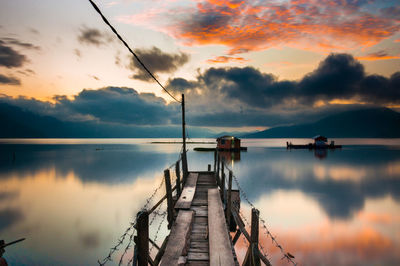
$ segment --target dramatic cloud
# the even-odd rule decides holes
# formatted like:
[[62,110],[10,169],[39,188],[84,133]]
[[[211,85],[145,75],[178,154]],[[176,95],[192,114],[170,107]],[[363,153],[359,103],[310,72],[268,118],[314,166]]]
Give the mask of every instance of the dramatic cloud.
[[25,62],[26,64],[27,60],[26,56],[21,54],[15,50],[11,47],[7,45],[4,41],[0,40],[0,66],[3,66],[8,68],[21,67]]
[[[146,65],[153,74],[162,73],[172,73],[178,69],[181,66],[188,62],[189,58],[189,55],[182,52],[177,54],[170,54],[162,52],[158,47],[154,47],[151,49],[138,49],[135,51],[138,56],[142,62]],[[131,78],[147,81],[151,79],[150,75],[147,73],[136,59],[132,57],[131,61],[130,68],[137,72]]]
[[331,54],[312,72],[306,75],[298,81],[279,80],[271,74],[265,74],[252,67],[238,68],[210,68],[198,76],[196,81],[187,81],[180,79],[170,80],[168,88],[179,92],[185,87],[187,92],[195,98],[204,97],[220,95],[221,101],[227,101],[234,105],[253,107],[264,109],[280,106],[298,107],[313,106],[322,101],[326,103],[333,100],[349,100],[355,103],[360,101],[375,104],[400,104],[400,72],[396,72],[389,78],[378,75],[367,75],[362,64],[350,55],[346,54]]
[[85,26],[80,29],[80,31],[78,37],[77,37],[79,42],[83,44],[90,45],[100,46],[105,45],[113,40],[113,38],[106,32],[101,32],[100,30],[93,28],[89,28]]
[[[308,49],[312,46],[314,50],[318,48],[324,50],[335,48],[344,50],[361,46],[368,47],[392,36],[400,30],[400,24],[398,18],[399,8],[395,6],[390,6],[377,12],[369,6],[375,1],[344,1],[318,0],[304,1],[300,0],[280,1],[205,0],[197,2],[195,6],[175,8],[172,17],[170,10],[161,9],[157,10],[151,9],[146,13],[142,13],[129,17],[120,18],[121,20],[131,24],[139,21],[159,30],[166,32],[187,45],[223,45],[229,48],[228,54],[232,55],[245,52],[261,50],[281,45],[297,47]],[[165,26],[165,17],[170,18],[170,25]]]
[[[193,80],[178,78],[170,79],[165,87],[175,95],[185,93],[188,124],[194,126],[236,127],[241,126],[273,126],[314,121],[328,115],[362,107],[391,106],[400,104],[400,72],[396,72],[389,77],[366,74],[363,65],[349,54],[330,54],[315,69],[299,80],[280,80],[272,74],[263,73],[252,67],[210,68],[201,73]],[[1,101],[41,115],[51,116],[66,121],[83,121],[124,125],[147,126],[175,126],[180,124],[180,106],[175,103],[167,104],[164,99],[149,93],[140,93],[130,88],[108,87],[95,90],[84,90],[71,98],[64,96],[54,96],[53,103],[25,98],[0,97]]]
[[0,75],[0,84],[13,85],[19,85],[21,84],[20,80],[14,77],[8,77],[1,74]]
[[127,125],[170,125],[179,115],[179,106],[176,104],[167,104],[163,98],[158,97],[151,93],[140,93],[130,88],[107,87],[96,90],[89,90],[85,89],[71,99],[66,96],[56,96],[52,99],[56,102],[52,103],[23,97],[16,98],[6,97],[1,97],[0,101],[17,106],[37,114],[56,117],[61,120],[74,121],[90,121],[102,123],[113,123]]

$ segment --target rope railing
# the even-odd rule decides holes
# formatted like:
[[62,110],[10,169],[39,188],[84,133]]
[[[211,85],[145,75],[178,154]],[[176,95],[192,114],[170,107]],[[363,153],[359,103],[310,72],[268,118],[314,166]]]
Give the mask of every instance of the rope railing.
[[[167,197],[167,192],[165,192],[164,196],[150,208],[150,204],[155,200],[156,196],[161,191],[168,191],[166,188],[166,177],[164,177],[146,200],[135,219],[129,223],[129,225],[118,239],[115,245],[110,248],[108,255],[101,260],[98,260],[98,264],[101,266],[105,265],[109,262],[113,261],[113,256],[115,256],[116,252],[120,250],[122,245],[127,242],[118,261],[118,265],[122,265],[127,255],[132,248],[136,251],[135,239],[135,235],[138,235],[137,223],[140,218],[141,213],[145,212],[150,216],[150,220],[148,223],[148,227],[152,226],[157,217],[161,218],[155,229],[154,240],[149,239],[149,241],[152,245],[148,252],[151,252],[156,244],[158,237],[167,215],[167,208],[161,206]],[[183,163],[181,153],[179,159],[165,169],[169,174],[169,183],[175,185],[169,189],[170,193],[174,191],[178,191],[177,187],[179,187],[179,192],[182,181],[179,179],[183,177],[183,167],[179,167],[180,163]],[[135,260],[138,254],[134,254],[128,261],[127,265],[136,265]]]
[[[271,231],[268,228],[266,221],[258,214],[258,218],[261,222],[261,227],[264,231],[264,233],[267,237],[271,239],[273,245],[279,249],[282,255],[281,259],[285,259],[289,262],[294,265],[298,265],[294,259],[295,257],[290,253],[286,251],[280,243],[278,243],[276,236],[272,235]],[[232,169],[228,166],[224,160],[221,160],[217,149],[216,152],[216,159],[221,163],[221,167],[217,166],[215,167],[217,172],[216,175],[218,180],[220,173],[218,172],[223,172],[224,167],[230,172],[237,187],[241,196],[250,207],[254,209],[257,209],[255,205],[251,202],[247,195],[245,191],[241,186],[238,180],[237,176],[234,175]],[[268,254],[266,253],[264,248],[261,243],[258,243],[259,248],[261,249],[260,253],[266,258],[268,258]],[[245,221],[248,227],[252,227],[244,215],[239,211],[239,215],[242,220]],[[224,183],[228,184],[227,183],[227,179],[224,177]]]

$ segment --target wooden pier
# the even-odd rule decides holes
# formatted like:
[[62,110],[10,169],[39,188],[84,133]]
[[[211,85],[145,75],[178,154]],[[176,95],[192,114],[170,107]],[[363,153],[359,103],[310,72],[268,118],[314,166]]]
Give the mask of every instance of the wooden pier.
[[[168,169],[164,171],[166,194],[152,209],[139,212],[136,225],[137,233],[135,240],[136,245],[133,264],[142,266],[153,265],[169,266],[174,265],[194,265],[198,266],[209,265],[239,265],[234,247],[240,236],[243,235],[248,242],[248,249],[242,265],[261,265],[261,261],[266,265],[271,265],[267,258],[258,250],[259,223],[258,210],[253,209],[252,213],[250,233],[246,231],[245,225],[239,213],[240,203],[239,190],[232,190],[232,181],[233,173],[229,171],[227,179],[224,165],[216,150],[214,158],[214,169],[211,171],[211,164],[207,166],[207,171],[187,172],[183,171],[183,175],[181,180],[178,161],[175,167],[176,183],[172,188],[170,173]],[[166,198],[167,202],[168,224],[170,232],[160,247],[149,238],[148,218],[150,213],[156,209]],[[153,260],[149,252],[149,243],[155,246],[159,250]],[[174,198],[173,191],[177,191]],[[182,169],[186,169],[182,164]]]

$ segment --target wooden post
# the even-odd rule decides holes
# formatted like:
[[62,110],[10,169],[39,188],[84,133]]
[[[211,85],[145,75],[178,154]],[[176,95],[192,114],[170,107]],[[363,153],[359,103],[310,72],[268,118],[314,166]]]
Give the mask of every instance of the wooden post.
[[187,161],[186,150],[186,139],[185,120],[185,105],[184,94],[182,94],[182,100],[181,104],[182,108],[182,131],[183,145],[182,162],[183,178],[185,179],[188,173]]
[[144,211],[140,211],[137,215],[137,234],[136,241],[137,249],[138,253],[137,254],[138,266],[148,266],[149,246],[149,216],[147,211],[146,210]]
[[220,158],[221,157],[217,156],[217,170],[215,174],[218,186],[219,184],[220,186],[219,172],[220,174]]
[[229,171],[229,180],[228,184],[227,199],[226,215],[227,223],[228,230],[230,230],[231,216],[232,200],[231,196],[232,184],[232,179],[233,175],[232,171]]
[[258,249],[259,235],[259,212],[257,209],[253,208],[252,207],[251,226],[251,236],[252,260],[252,264],[256,266],[260,265],[260,261]]
[[212,171],[211,170],[211,166],[212,165],[208,164],[208,172]]
[[252,212],[251,223],[251,227],[250,244],[245,256],[242,266],[260,266],[261,264],[260,257],[260,253],[258,248],[258,244],[259,236],[258,238],[259,230],[259,211],[253,207]]
[[214,168],[213,169],[215,173],[216,171],[217,157],[217,150],[214,150]]
[[221,170],[222,168],[221,181],[221,194],[222,202],[225,204],[226,203],[225,198],[225,176],[224,167],[225,169],[224,164],[222,159],[222,165],[220,166],[222,166]]
[[180,174],[180,170],[179,161],[177,161],[175,167],[175,171],[177,179],[176,180],[177,197],[178,199],[181,194],[181,185]]
[[170,178],[170,174],[169,169],[168,169],[164,171],[165,181],[166,188],[167,204],[167,211],[168,217],[167,215],[168,224],[168,228],[169,230],[172,226],[174,215],[174,210],[172,194],[171,182]]

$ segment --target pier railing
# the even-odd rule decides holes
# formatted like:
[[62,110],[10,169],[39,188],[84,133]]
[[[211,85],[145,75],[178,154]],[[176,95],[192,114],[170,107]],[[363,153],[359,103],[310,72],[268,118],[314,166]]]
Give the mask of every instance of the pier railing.
[[[278,243],[276,236],[273,236],[268,228],[265,220],[260,217],[260,212],[249,199],[247,195],[240,185],[238,178],[233,173],[232,169],[230,169],[224,159],[216,148],[214,155],[214,169],[215,177],[221,193],[221,199],[225,206],[225,214],[228,228],[231,232],[235,233],[232,239],[232,244],[234,247],[241,235],[243,235],[248,247],[244,260],[242,265],[260,265],[260,261],[269,266],[271,264],[265,249],[259,241],[260,227],[260,222],[265,235],[271,239],[273,245],[279,249],[283,258],[293,265],[297,265],[292,254],[285,251],[281,244]],[[251,219],[250,224],[240,209],[240,198],[243,198],[247,204],[251,207]],[[237,190],[232,189],[232,181],[234,181],[237,188]],[[228,172],[228,180],[226,177],[226,172]],[[245,229],[249,227],[250,233]],[[210,169],[210,165],[207,167]]]
[[[164,170],[164,176],[158,186],[154,189],[152,193],[147,199],[135,218],[129,225],[110,250],[107,256],[101,260],[97,260],[99,265],[104,265],[113,261],[119,265],[137,265],[141,266],[148,265],[158,265],[165,250],[166,244],[168,240],[168,236],[165,237],[160,247],[157,243],[157,239],[161,228],[165,220],[168,222],[168,229],[170,229],[174,220],[175,212],[173,207],[176,200],[180,195],[188,174],[186,156],[182,156],[183,150],[177,161]],[[157,219],[159,222],[153,238],[150,237],[150,229]],[[156,203],[152,204],[163,190],[165,191]],[[152,250],[156,249],[152,256]],[[164,206],[167,201],[166,207]]]
[[[174,208],[175,203],[179,199],[188,176],[187,166],[187,162],[181,154],[179,159],[166,169],[164,171],[164,176],[159,184],[152,193],[136,216],[135,220],[131,222],[125,231],[110,250],[108,255],[102,260],[98,260],[99,265],[105,265],[109,262],[113,261],[113,257],[117,259],[119,266],[123,264],[145,266],[150,265],[155,266],[159,265],[166,248],[169,236],[165,237],[161,245],[156,244],[159,236],[160,230],[166,220],[168,229],[171,229],[177,214]],[[213,167],[209,164],[207,168],[208,173],[214,174],[217,185],[219,188],[222,202],[225,207],[225,216],[227,228],[227,232],[233,233],[233,236],[229,234],[232,246],[234,248],[241,235],[247,245],[247,251],[244,259],[242,265],[257,266],[262,262],[266,265],[271,265],[270,260],[264,248],[259,240],[260,233],[264,233],[281,252],[282,258],[295,265],[294,256],[285,250],[269,230],[265,221],[260,215],[259,211],[249,199],[247,195],[240,185],[239,181],[217,150],[214,153],[214,163]],[[249,221],[240,209],[241,197],[251,208],[251,220]],[[152,204],[162,191],[165,191],[156,203]],[[157,229],[152,227],[157,219],[158,225],[155,225]],[[155,232],[150,238],[150,231]],[[233,189],[234,184],[237,189]]]

